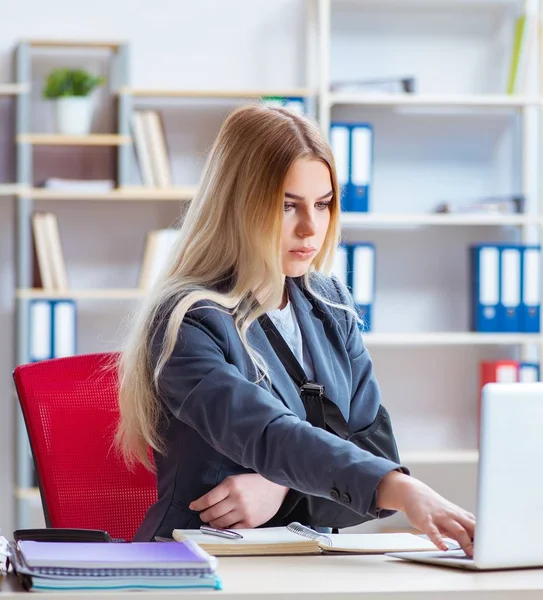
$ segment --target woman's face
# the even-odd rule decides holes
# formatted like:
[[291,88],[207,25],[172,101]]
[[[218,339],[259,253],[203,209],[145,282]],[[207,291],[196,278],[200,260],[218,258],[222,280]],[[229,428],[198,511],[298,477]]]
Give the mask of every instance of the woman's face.
[[327,165],[321,161],[309,159],[298,159],[289,170],[285,183],[284,208],[281,241],[281,247],[283,274],[290,277],[299,277],[306,273],[312,261],[320,250],[325,238],[330,220],[330,207],[333,193],[330,175]]

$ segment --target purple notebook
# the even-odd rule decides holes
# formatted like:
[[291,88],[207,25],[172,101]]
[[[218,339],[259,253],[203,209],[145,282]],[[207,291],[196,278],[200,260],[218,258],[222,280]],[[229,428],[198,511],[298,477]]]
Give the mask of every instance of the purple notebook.
[[206,568],[213,564],[214,559],[197,545],[193,542],[187,540],[181,543],[136,542],[130,543],[88,543],[20,541],[18,545],[29,567],[33,568],[46,567],[86,569],[183,569]]

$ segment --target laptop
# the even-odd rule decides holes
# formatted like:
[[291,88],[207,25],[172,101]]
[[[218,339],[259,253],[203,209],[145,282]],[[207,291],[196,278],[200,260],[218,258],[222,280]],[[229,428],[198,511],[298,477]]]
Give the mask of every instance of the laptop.
[[489,383],[482,389],[482,407],[478,471],[477,516],[473,558],[467,557],[462,550],[390,553],[386,555],[407,560],[448,567],[476,570],[486,570],[543,567],[543,383]]

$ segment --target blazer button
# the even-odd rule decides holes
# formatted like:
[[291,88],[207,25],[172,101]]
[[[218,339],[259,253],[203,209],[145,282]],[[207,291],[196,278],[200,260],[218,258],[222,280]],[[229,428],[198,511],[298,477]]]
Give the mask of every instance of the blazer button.
[[331,498],[334,500],[338,500],[340,498],[340,494],[338,489],[336,488],[332,488],[329,493]]
[[341,495],[341,502],[347,505],[349,505],[351,502],[351,496],[347,493],[345,493]]

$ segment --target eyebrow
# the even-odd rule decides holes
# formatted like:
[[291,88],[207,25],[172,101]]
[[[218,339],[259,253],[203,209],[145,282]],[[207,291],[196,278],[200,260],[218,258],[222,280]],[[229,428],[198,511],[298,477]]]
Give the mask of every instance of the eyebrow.
[[[285,192],[285,197],[291,199],[303,201],[305,198],[301,196],[289,192]],[[317,199],[318,201],[326,199],[332,196],[333,194],[333,190],[330,190],[329,192],[322,196]]]

